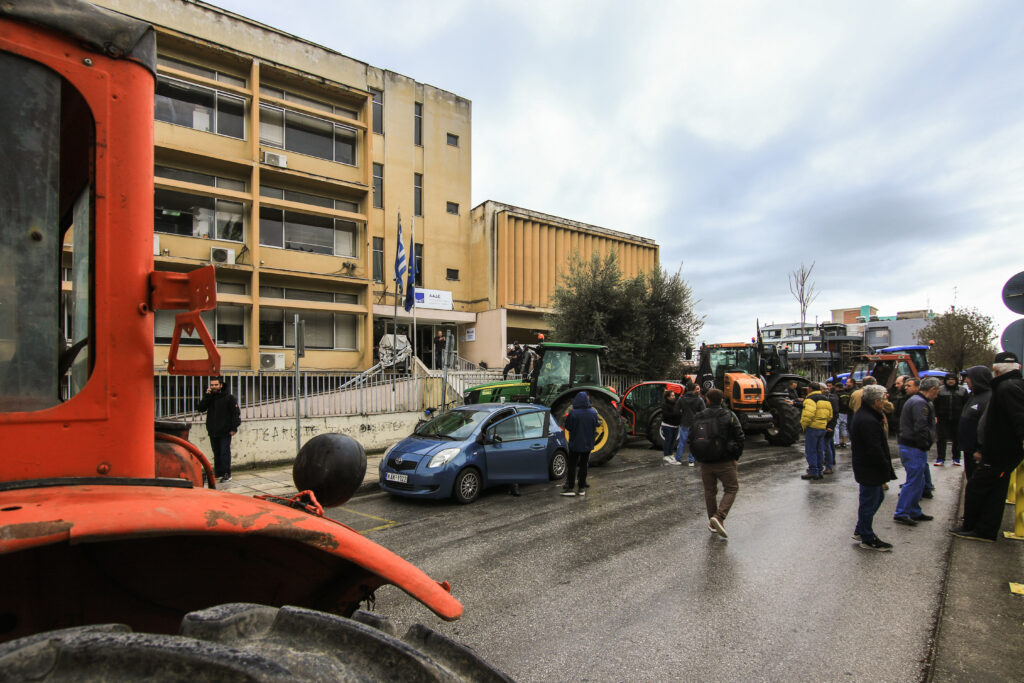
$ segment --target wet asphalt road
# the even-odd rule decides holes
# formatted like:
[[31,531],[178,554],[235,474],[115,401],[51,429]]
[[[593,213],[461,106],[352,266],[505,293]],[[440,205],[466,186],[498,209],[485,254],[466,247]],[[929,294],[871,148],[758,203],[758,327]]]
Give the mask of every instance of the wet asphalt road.
[[944,531],[956,513],[960,468],[933,468],[937,497],[922,504],[936,519],[909,529],[891,522],[899,483],[894,481],[875,520],[875,533],[896,546],[891,554],[861,550],[850,537],[856,521],[857,488],[849,468],[849,451],[840,451],[836,474],[819,482],[805,482],[802,448],[769,448],[757,440],[740,461],[740,493],[726,524],[728,541],[708,533],[698,468],[668,466],[642,441],[620,452],[607,467],[592,469],[587,498],[561,498],[556,484],[525,486],[518,500],[499,488],[468,506],[405,500],[381,494],[360,497],[328,512],[426,570],[434,579],[450,581],[465,610],[462,620],[446,624],[393,586],[378,591],[375,611],[391,616],[401,629],[417,620],[472,647],[484,657],[519,681],[585,680],[590,681],[914,681],[920,679],[928,661],[951,539]]

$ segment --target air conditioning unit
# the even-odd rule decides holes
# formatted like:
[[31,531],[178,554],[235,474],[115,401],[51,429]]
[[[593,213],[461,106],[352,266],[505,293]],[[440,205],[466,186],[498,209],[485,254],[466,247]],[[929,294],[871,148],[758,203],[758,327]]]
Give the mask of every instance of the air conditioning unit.
[[284,155],[279,153],[264,151],[263,154],[263,160],[266,164],[282,168],[287,168],[287,157]]
[[235,264],[235,250],[231,248],[215,247],[211,247],[210,252],[210,262],[216,265]]
[[285,370],[285,353],[260,353],[260,370]]

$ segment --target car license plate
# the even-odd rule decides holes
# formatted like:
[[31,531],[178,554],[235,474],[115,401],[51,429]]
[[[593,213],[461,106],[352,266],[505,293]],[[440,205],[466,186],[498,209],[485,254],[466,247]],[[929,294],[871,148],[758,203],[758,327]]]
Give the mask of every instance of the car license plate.
[[389,481],[393,481],[399,483],[408,483],[408,475],[404,474],[400,474],[388,472],[385,475],[385,479]]

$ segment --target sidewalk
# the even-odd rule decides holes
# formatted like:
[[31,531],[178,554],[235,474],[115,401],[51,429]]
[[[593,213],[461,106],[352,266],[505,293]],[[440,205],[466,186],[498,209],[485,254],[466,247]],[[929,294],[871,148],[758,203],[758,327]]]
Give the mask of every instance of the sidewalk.
[[[290,498],[298,493],[294,485],[292,475],[293,464],[289,464],[272,467],[242,470],[232,473],[232,480],[225,484],[218,484],[218,489],[247,496],[268,495]],[[378,467],[383,455],[383,451],[367,454],[367,468],[361,485],[354,495],[358,496],[378,491]]]

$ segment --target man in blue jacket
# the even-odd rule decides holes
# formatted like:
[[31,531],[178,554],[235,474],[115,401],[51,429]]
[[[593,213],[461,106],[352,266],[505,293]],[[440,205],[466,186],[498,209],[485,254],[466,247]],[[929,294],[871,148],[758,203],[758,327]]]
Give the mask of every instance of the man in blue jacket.
[[[561,496],[585,496],[588,487],[586,480],[590,453],[594,448],[599,420],[596,410],[592,408],[588,393],[584,391],[574,397],[572,407],[564,422],[564,428],[569,437],[568,441],[569,451],[567,475]],[[578,475],[578,493],[574,490]]]
[[936,438],[936,423],[935,410],[932,402],[939,392],[941,384],[936,377],[926,377],[921,382],[919,392],[913,394],[907,401],[901,414],[900,431],[898,441],[900,457],[906,473],[906,481],[901,490],[894,515],[894,522],[914,527],[920,521],[931,521],[933,517],[924,513],[920,506],[920,501],[926,486],[925,480],[928,469],[928,452]]

